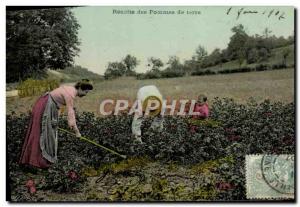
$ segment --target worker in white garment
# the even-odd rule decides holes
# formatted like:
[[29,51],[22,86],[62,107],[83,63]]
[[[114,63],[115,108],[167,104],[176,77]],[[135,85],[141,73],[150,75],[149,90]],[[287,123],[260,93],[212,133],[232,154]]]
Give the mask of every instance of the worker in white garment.
[[[162,100],[163,102],[162,96],[157,87],[153,85],[148,85],[150,86],[145,86],[139,89],[137,95],[138,102],[139,101],[141,101],[143,112],[141,113],[135,113],[132,124],[132,132],[137,142],[142,143],[142,133],[141,128],[142,124],[145,119],[150,116],[154,116],[153,123],[152,121],[151,128],[154,130],[158,131],[162,131],[164,119],[163,118],[160,114],[162,107]],[[154,106],[156,105],[155,109],[151,109],[151,103],[154,103]]]

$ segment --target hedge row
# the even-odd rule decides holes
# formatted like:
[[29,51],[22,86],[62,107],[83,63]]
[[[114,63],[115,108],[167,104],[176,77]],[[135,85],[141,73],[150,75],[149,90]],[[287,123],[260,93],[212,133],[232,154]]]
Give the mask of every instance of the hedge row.
[[165,78],[169,78],[182,77],[186,74],[185,73],[184,71],[163,71],[155,72],[149,71],[151,72],[148,72],[144,74],[139,74],[135,77],[138,77],[136,78],[140,80],[147,79],[154,79]]
[[57,80],[40,80],[28,79],[25,81],[20,83],[18,87],[17,86],[18,91],[18,95],[21,97],[31,96],[36,95],[40,95],[48,91],[50,91],[58,87],[59,87],[59,81]]
[[[253,67],[246,67],[231,69],[226,69],[218,71],[207,70],[195,71],[190,74],[193,76],[211,75],[222,74],[238,73],[247,72],[257,71],[274,70],[288,68],[288,66],[284,64],[272,64],[274,65],[266,64],[260,64]],[[165,71],[153,72],[152,71],[142,74],[138,74],[136,77],[141,80],[146,79],[155,79],[166,78],[183,77],[186,73],[182,71]],[[295,65],[291,65],[292,68]]]
[[287,68],[287,65],[283,64],[272,64],[274,65],[266,64],[260,64],[253,67],[245,67],[233,69],[226,69],[218,71],[212,71],[208,70],[204,71],[196,71],[191,74],[193,76],[209,75],[222,74],[239,73],[257,71],[274,70],[282,69]]

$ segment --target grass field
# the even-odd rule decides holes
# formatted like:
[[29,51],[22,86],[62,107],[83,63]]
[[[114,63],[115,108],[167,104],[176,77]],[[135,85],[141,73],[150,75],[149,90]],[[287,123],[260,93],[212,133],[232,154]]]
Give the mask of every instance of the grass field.
[[[123,98],[131,100],[135,100],[137,91],[139,87],[146,85],[154,84],[158,87],[165,98],[170,99],[178,99],[180,98],[193,99],[202,93],[207,95],[209,101],[216,97],[226,97],[231,98],[240,103],[245,103],[249,97],[253,97],[258,102],[268,98],[272,101],[280,101],[285,103],[294,101],[294,69],[291,69],[256,72],[231,74],[207,76],[199,76],[164,79],[136,80],[137,79],[127,77],[114,80],[95,82],[95,89],[86,97],[80,99],[76,98],[75,106],[78,111],[86,111],[98,113],[99,108],[99,102],[106,98],[118,99]],[[7,115],[13,111],[17,113],[31,111],[32,106],[38,97],[32,97],[18,98],[20,97],[7,98],[6,103]]]

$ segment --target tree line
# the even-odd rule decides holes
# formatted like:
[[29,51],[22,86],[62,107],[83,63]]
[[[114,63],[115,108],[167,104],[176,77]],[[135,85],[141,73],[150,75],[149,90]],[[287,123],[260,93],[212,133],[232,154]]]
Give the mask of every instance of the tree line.
[[[25,80],[29,78],[39,79],[47,76],[47,68],[56,69],[64,69],[74,65],[74,57],[78,55],[80,42],[78,38],[78,31],[80,27],[71,9],[67,7],[61,8],[15,10],[7,6],[6,17],[6,82],[15,82]],[[137,58],[132,55],[128,54],[120,61],[109,62],[104,75],[106,79],[124,76],[147,76],[155,78],[166,77],[175,77],[199,71],[209,67],[222,64],[233,60],[238,60],[240,67],[245,60],[249,64],[262,62],[266,60],[270,57],[272,49],[289,45],[294,43],[294,34],[287,38],[274,36],[267,27],[260,36],[257,34],[252,36],[248,35],[243,25],[239,24],[231,29],[233,34],[230,38],[227,48],[224,49],[216,48],[209,54],[202,44],[197,47],[193,56],[182,63],[178,57],[172,55],[165,64],[159,57],[150,57],[148,60],[148,66],[149,70],[143,74],[139,74],[134,70],[140,62]],[[282,64],[285,65],[287,57],[291,51],[284,50]]]
[[[204,46],[200,45],[196,48],[194,55],[189,59],[181,63],[179,58],[176,56],[170,56],[168,61],[165,64],[160,58],[152,57],[148,58],[148,64],[149,70],[143,74],[137,74],[133,69],[138,65],[139,61],[131,55],[127,55],[121,62],[110,62],[106,70],[105,75],[106,79],[123,76],[136,76],[139,78],[158,78],[183,76],[185,74],[202,73],[209,67],[219,65],[221,68],[223,64],[230,61],[237,61],[240,69],[243,63],[251,64],[254,63],[261,63],[267,60],[271,55],[271,50],[277,48],[283,47],[294,43],[294,34],[286,38],[281,36],[279,37],[272,35],[272,31],[267,28],[265,28],[261,35],[257,34],[251,36],[247,34],[243,25],[241,24],[234,26],[231,30],[233,33],[227,46],[225,49],[215,48],[209,55]],[[276,64],[286,66],[287,57],[292,51],[286,48],[282,53],[282,58],[281,62]],[[131,62],[127,60],[126,59],[132,60]],[[130,64],[130,71],[128,69]],[[164,65],[166,68],[162,69]]]

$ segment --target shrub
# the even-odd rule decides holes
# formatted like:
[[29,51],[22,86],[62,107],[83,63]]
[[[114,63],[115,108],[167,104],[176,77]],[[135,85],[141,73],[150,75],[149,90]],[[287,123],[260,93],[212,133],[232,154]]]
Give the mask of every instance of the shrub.
[[256,48],[253,48],[247,53],[246,58],[248,64],[255,63],[257,62],[259,58],[258,51]]
[[159,71],[157,72],[149,71],[151,72],[148,72],[144,74],[139,74],[137,75],[137,79],[141,79],[139,80],[146,79],[157,79],[161,78],[161,75]]
[[241,68],[232,69],[228,69],[222,70],[217,72],[221,74],[237,73],[246,72],[250,72],[254,70],[255,69],[253,69],[249,67],[245,67]]
[[165,70],[161,72],[161,77],[164,78],[170,78],[179,77],[183,77],[185,75],[184,71],[179,70],[175,71],[177,70]]
[[261,71],[270,70],[273,68],[268,64],[260,64],[256,65],[255,70],[257,71]]
[[58,87],[59,87],[59,82],[56,80],[40,80],[28,79],[25,81],[20,83],[18,87],[17,86],[18,91],[18,95],[21,97],[32,96],[37,95],[41,95],[46,92],[49,91],[50,91]]
[[272,69],[276,70],[280,69],[287,68],[287,65],[280,63],[276,64],[274,64],[272,65]]
[[215,71],[207,70],[203,71],[196,71],[192,72],[192,74],[190,75],[195,76],[210,75],[214,75],[217,74]]

